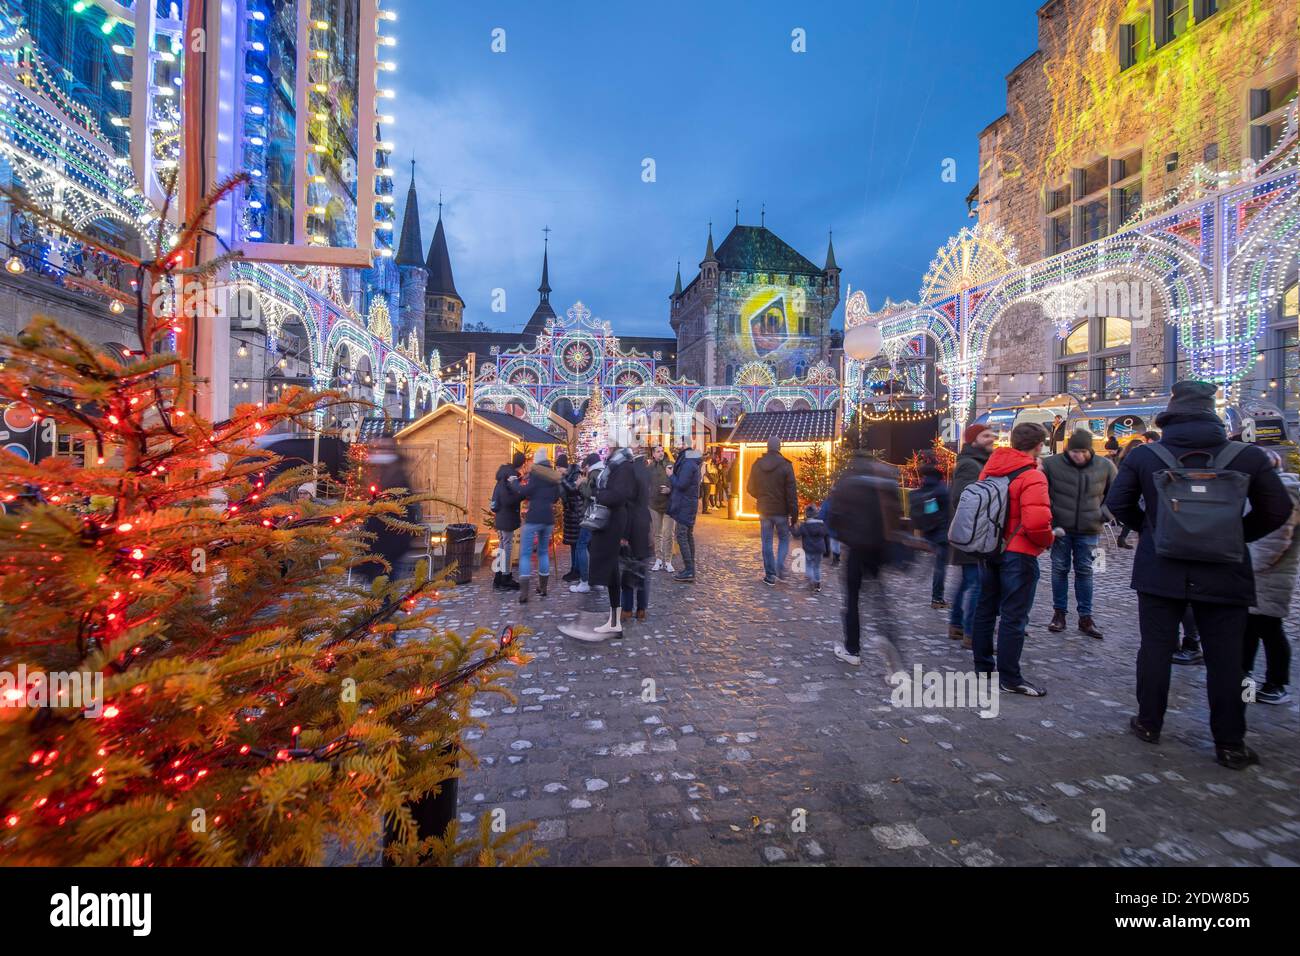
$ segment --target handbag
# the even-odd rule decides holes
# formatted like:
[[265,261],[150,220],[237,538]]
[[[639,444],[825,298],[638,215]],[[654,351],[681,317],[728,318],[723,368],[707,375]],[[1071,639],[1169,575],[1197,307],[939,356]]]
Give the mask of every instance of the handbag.
[[593,531],[604,530],[608,525],[611,515],[610,508],[592,499],[587,505],[580,523],[580,527]]

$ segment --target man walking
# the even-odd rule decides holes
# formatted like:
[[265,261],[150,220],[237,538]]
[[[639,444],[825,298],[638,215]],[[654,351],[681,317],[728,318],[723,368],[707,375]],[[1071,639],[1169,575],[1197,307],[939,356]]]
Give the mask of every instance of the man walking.
[[[964,649],[971,649],[975,610],[979,597],[980,563],[976,556],[955,548],[950,548],[951,562],[962,571],[959,586],[953,598],[949,621],[949,637],[954,640],[962,640]],[[950,496],[950,514],[954,511],[962,493],[968,485],[977,480],[989,458],[996,440],[996,433],[984,424],[971,424],[963,432],[963,447],[959,453],[952,477]]]
[[1002,691],[1032,697],[1045,697],[1045,691],[1024,678],[1019,667],[1026,629],[1039,577],[1038,556],[1052,544],[1051,511],[1047,481],[1038,467],[1038,456],[1048,433],[1039,423],[1023,422],[1012,429],[1010,447],[995,448],[979,478],[1005,476],[1011,480],[1007,490],[1007,521],[1004,533],[1005,549],[1000,555],[984,559],[981,568],[980,594],[972,636],[975,670],[990,674],[994,669],[994,624],[999,621],[996,648],[996,666]]
[[650,475],[650,500],[651,536],[655,560],[651,571],[665,570],[670,573],[675,572],[672,563],[674,528],[674,520],[667,514],[671,492],[670,481],[673,469],[662,446],[655,446],[647,465]]
[[[1249,608],[1255,603],[1255,579],[1248,544],[1263,537],[1285,523],[1291,515],[1292,501],[1262,448],[1228,441],[1225,427],[1215,410],[1215,384],[1184,380],[1174,385],[1167,409],[1156,418],[1162,440],[1137,448],[1125,458],[1105,503],[1119,521],[1140,531],[1130,586],[1137,591],[1140,636],[1136,689],[1139,713],[1130,720],[1130,730],[1143,741],[1157,744],[1166,712],[1173,655],[1178,646],[1178,626],[1189,605],[1200,633],[1216,758],[1225,768],[1241,769],[1259,762],[1257,754],[1245,744],[1246,705],[1242,695],[1243,645]],[[1187,497],[1204,493],[1208,502],[1174,512],[1177,499],[1162,498],[1157,490],[1188,477]],[[1243,518],[1241,500],[1227,497],[1222,489],[1246,496],[1251,507]],[[1202,525],[1202,532],[1187,538],[1188,521]],[[1183,547],[1169,547],[1176,538]]]
[[1116,467],[1109,459],[1094,455],[1092,434],[1080,428],[1069,437],[1066,450],[1045,460],[1043,467],[1049,485],[1054,541],[1050,550],[1054,615],[1047,629],[1057,634],[1065,629],[1071,563],[1074,569],[1079,632],[1095,639],[1103,638],[1092,617],[1094,560],[1105,515],[1104,501],[1116,474]]
[[[791,462],[780,454],[780,439],[771,436],[767,443],[767,452],[755,462],[747,483],[746,492],[755,499],[759,515],[765,580],[769,587],[786,578],[785,563],[790,547],[791,525],[797,519],[798,509],[795,475]],[[777,552],[773,554],[773,534],[780,540]]]

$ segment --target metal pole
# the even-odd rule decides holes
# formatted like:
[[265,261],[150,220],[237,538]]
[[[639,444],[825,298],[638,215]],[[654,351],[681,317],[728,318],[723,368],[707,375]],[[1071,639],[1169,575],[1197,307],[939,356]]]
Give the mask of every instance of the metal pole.
[[472,491],[473,460],[472,453],[473,444],[472,440],[475,410],[474,403],[474,383],[476,368],[476,353],[471,351],[467,357],[466,412],[465,510],[466,521],[468,522],[471,514],[470,507]]

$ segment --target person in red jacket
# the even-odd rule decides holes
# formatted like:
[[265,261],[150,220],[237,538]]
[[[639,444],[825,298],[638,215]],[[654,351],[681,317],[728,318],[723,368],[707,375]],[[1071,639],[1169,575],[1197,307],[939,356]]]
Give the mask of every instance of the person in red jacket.
[[980,596],[974,617],[972,641],[976,671],[991,674],[995,666],[993,627],[1000,617],[996,646],[996,663],[1001,691],[1033,697],[1045,697],[1045,691],[1024,678],[1019,668],[1028,618],[1033,605],[1039,576],[1038,556],[1053,544],[1051,506],[1047,480],[1039,465],[1039,454],[1048,432],[1038,423],[1021,423],[1011,431],[1011,447],[995,448],[979,477],[1012,476],[1008,491],[1008,515],[1005,550],[1001,555],[981,562]]

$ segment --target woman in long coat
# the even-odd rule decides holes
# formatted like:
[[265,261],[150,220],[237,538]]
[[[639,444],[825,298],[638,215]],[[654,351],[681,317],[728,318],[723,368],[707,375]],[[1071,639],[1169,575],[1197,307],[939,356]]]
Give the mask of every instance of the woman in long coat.
[[604,528],[593,531],[589,547],[589,563],[591,584],[602,584],[606,587],[610,604],[610,615],[607,624],[594,628],[598,634],[622,633],[621,572],[619,558],[622,544],[632,537],[631,507],[638,498],[641,489],[634,470],[636,465],[628,448],[618,448],[611,453],[597,480],[595,500],[610,509],[609,519]]
[[556,460],[556,465],[564,474],[561,484],[562,488],[563,519],[562,526],[562,543],[570,547],[571,555],[571,569],[562,577],[565,582],[573,582],[580,579],[576,553],[581,521],[585,508],[585,503],[579,488],[581,480],[580,468],[576,462],[570,465],[567,455],[561,453]]

